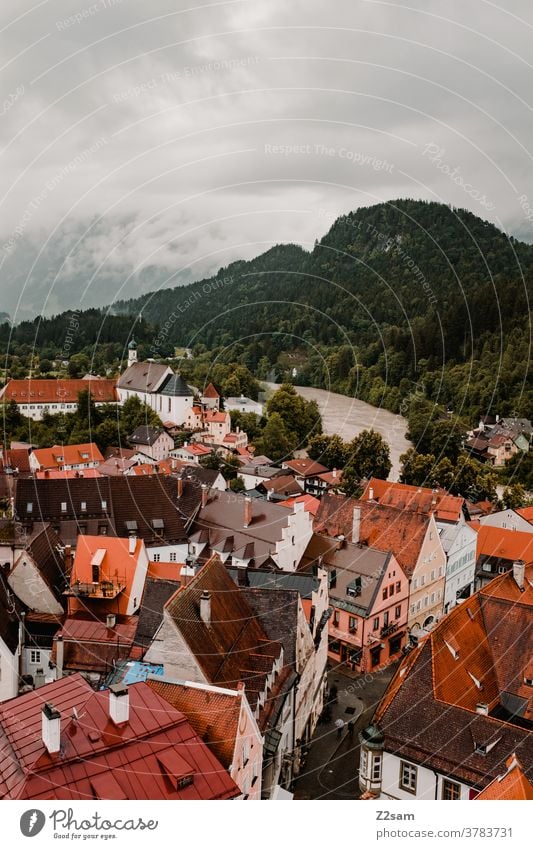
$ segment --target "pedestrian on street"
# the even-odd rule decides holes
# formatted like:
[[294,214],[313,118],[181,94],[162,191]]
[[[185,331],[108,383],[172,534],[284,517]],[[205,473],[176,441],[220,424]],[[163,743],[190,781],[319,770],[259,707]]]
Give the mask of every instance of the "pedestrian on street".
[[334,723],[337,730],[337,739],[340,739],[344,725],[344,721],[340,718],[338,718]]
[[353,737],[354,730],[355,726],[355,720],[353,719],[348,722],[348,734],[350,739],[354,738]]
[[337,698],[338,690],[337,685],[333,684],[330,689],[330,696],[331,700],[333,703],[337,703]]

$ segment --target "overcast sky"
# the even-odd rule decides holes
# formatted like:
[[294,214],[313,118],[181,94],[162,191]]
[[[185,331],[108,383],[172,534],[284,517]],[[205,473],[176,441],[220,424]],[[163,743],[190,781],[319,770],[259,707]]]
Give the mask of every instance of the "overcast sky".
[[[533,141],[532,0],[396,0],[233,0],[203,4],[197,0],[40,0],[3,0],[0,6],[1,117],[0,306],[16,318],[35,308],[34,288],[46,312],[137,294],[140,288],[197,279],[240,257],[252,257],[277,242],[295,241],[309,248],[341,212],[399,197],[431,198],[468,209],[533,242]],[[66,281],[88,284],[81,296],[60,283]]]

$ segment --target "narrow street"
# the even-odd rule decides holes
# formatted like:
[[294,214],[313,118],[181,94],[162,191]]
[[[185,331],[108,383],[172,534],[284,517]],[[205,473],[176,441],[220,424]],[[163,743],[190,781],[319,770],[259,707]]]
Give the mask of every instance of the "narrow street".
[[[358,783],[359,747],[358,734],[369,722],[395,671],[396,664],[366,676],[349,676],[341,666],[331,670],[328,675],[329,688],[338,687],[337,702],[330,702],[331,718],[327,723],[321,722],[317,726],[303,770],[294,783],[295,799],[357,799],[361,796]],[[339,736],[335,722],[339,718],[346,723]],[[353,733],[348,728],[348,723],[355,719]]]

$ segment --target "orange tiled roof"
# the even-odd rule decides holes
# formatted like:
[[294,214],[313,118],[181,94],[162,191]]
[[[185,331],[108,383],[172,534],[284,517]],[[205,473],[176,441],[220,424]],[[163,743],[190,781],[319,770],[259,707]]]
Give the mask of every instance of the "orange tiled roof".
[[80,392],[89,390],[94,401],[98,403],[112,403],[117,400],[116,383],[115,379],[46,379],[32,378],[30,379],[10,380],[2,393],[2,401],[9,401],[13,400],[20,404],[76,403]]
[[481,525],[478,532],[476,555],[479,559],[481,555],[509,560],[523,560],[527,563],[533,563],[533,533],[518,531],[485,525]]
[[[143,545],[141,538],[136,540],[133,554],[129,553],[129,539],[116,537],[80,535],[77,539],[77,545],[70,583],[71,587],[77,582],[81,584],[91,584],[93,580],[93,569],[92,562],[99,551],[99,571],[100,581],[108,581],[125,587],[112,601],[112,612],[125,616],[138,561]],[[82,609],[87,606],[87,602],[81,599],[81,605]],[[80,609],[73,598],[72,608]]]
[[62,446],[56,445],[48,448],[34,449],[33,453],[36,460],[43,469],[49,469],[60,468],[66,465],[85,464],[92,462],[103,463],[104,459],[100,451],[94,442]]
[[202,397],[211,398],[220,398],[220,396],[216,389],[212,383],[209,383],[209,384],[204,391]]
[[185,715],[195,731],[208,746],[227,769],[232,765],[241,709],[241,696],[239,691],[231,695],[217,687],[189,686],[185,683],[175,683],[153,678],[146,681],[152,690]]
[[371,477],[360,499],[365,501],[370,500],[370,493],[372,489],[373,499],[384,505],[427,514],[434,512],[437,519],[444,521],[457,521],[462,515],[463,498],[450,495],[442,489],[433,490],[426,487],[420,487],[387,481]]
[[167,580],[180,581],[180,571],[184,564],[182,563],[158,561],[159,562],[149,561],[148,568],[147,577],[163,580]]
[[308,494],[304,494],[300,496],[292,497],[280,502],[281,506],[287,507],[292,510],[295,504],[303,503],[305,511],[309,512],[312,516],[316,516],[320,504],[320,500]]
[[206,422],[225,423],[227,419],[229,414],[225,412],[213,410],[207,410],[204,415],[204,421]]
[[516,512],[529,522],[533,523],[533,507],[527,507],[523,508],[518,508]]
[[533,800],[533,785],[528,779],[524,772],[522,765],[514,754],[506,760],[507,771],[495,779],[475,798],[478,800]]

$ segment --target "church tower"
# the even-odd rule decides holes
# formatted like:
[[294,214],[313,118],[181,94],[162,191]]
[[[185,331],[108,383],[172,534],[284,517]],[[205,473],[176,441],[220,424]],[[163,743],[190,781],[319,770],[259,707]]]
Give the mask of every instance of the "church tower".
[[132,365],[137,362],[137,345],[134,339],[132,338],[128,346],[128,359],[127,364],[129,368]]

